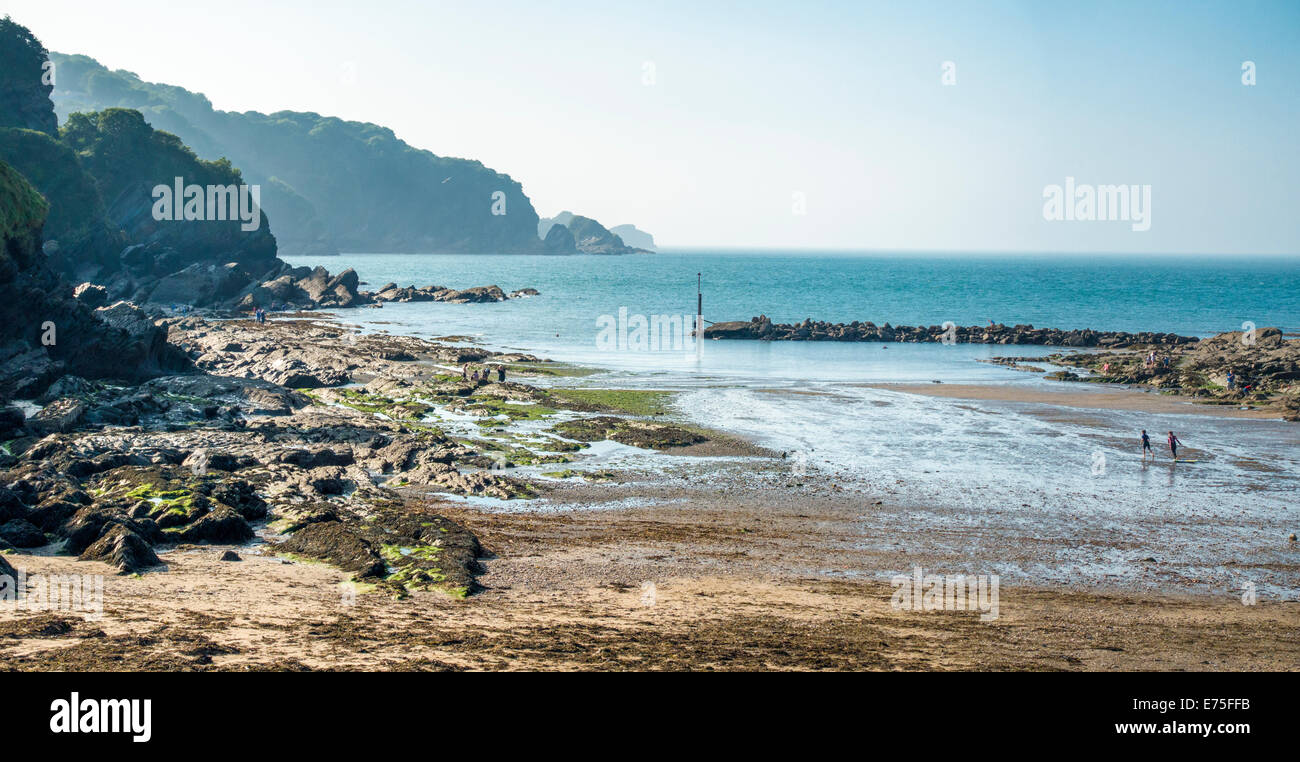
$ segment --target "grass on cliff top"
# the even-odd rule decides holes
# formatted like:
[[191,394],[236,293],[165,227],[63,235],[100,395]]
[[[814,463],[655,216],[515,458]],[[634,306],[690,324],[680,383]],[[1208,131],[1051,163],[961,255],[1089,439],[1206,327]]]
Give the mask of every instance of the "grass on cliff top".
[[587,406],[607,411],[625,412],[633,415],[650,416],[664,415],[672,412],[671,404],[676,392],[657,390],[595,389],[589,388],[555,388],[547,391],[560,401],[579,406]]

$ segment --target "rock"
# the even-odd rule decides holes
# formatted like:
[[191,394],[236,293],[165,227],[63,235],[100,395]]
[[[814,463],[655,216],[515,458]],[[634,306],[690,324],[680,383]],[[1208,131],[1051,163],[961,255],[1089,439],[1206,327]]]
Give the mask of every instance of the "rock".
[[4,598],[7,593],[11,599],[16,589],[16,582],[18,578],[18,571],[12,566],[3,553],[0,553],[0,599]]
[[515,299],[541,295],[537,289],[531,288],[525,288],[513,291],[509,294],[509,299]]
[[0,486],[0,523],[16,519],[27,518],[27,508],[20,498],[17,493],[7,487]]
[[1196,343],[1196,338],[1156,333],[1100,332],[1088,330],[1063,331],[1056,329],[1037,329],[1030,325],[955,326],[950,331],[940,326],[893,326],[888,323],[878,327],[873,323],[856,321],[846,324],[835,324],[807,319],[797,324],[776,324],[765,316],[757,316],[748,321],[728,321],[707,326],[704,332],[705,339],[819,340],[877,342],[939,342],[1092,347],[1125,347],[1137,345],[1178,346]]
[[51,497],[43,500],[28,512],[28,519],[44,531],[55,532],[69,519],[73,517],[82,507],[80,504],[57,497]]
[[87,403],[78,399],[69,397],[57,400],[47,405],[27,419],[28,427],[39,433],[65,433],[71,431],[81,420],[89,408]]
[[[122,525],[151,543],[163,542],[164,536],[154,521],[142,517],[134,520],[103,506],[92,505],[79,509],[58,531],[65,539],[64,552],[75,554],[81,553],[105,534],[107,528],[117,525]],[[152,510],[153,504],[145,502]]]
[[238,554],[231,550],[225,550],[219,558],[220,561],[229,562],[238,562],[243,560]]
[[344,570],[354,572],[358,579],[386,576],[386,566],[382,557],[374,546],[340,522],[327,522],[311,523],[296,532],[276,549],[326,561]]
[[0,410],[0,440],[7,440],[16,438],[22,434],[26,425],[26,417],[21,409],[11,406],[2,406]]
[[659,449],[687,446],[708,441],[702,434],[674,425],[607,416],[598,416],[591,418],[581,418],[559,423],[552,427],[551,431],[567,438],[585,442],[610,440],[636,447]]
[[[233,406],[248,416],[260,415],[277,416],[290,414],[294,410],[309,406],[312,402],[307,397],[273,382],[257,378],[239,378],[210,375],[191,375],[187,376],[170,376],[159,378],[142,385],[141,389],[154,394],[190,397]],[[268,371],[268,376],[275,373]]]
[[150,304],[171,305],[212,306],[230,301],[249,285],[255,277],[235,262],[218,263],[207,261],[192,264],[178,271],[161,277],[148,293],[147,300]]
[[252,528],[242,516],[231,508],[223,506],[192,523],[178,534],[180,541],[190,543],[208,542],[221,544],[242,543],[250,540],[255,536]]
[[17,548],[34,548],[46,545],[47,541],[43,532],[30,522],[22,519],[14,519],[0,525],[0,538]]
[[492,285],[490,286],[476,287],[448,294],[441,301],[456,303],[486,303],[506,301],[507,297],[499,286]]
[[66,397],[83,397],[94,391],[94,386],[84,379],[73,375],[65,375],[53,383],[36,401],[41,404],[48,404],[58,399]]
[[76,299],[87,307],[93,309],[107,305],[109,299],[107,290],[104,286],[89,282],[83,282],[74,288],[73,296]]
[[543,238],[543,249],[548,253],[562,254],[579,253],[588,254],[611,255],[634,253],[641,250],[627,246],[621,238],[592,219],[565,211],[553,218],[539,220],[539,236]]
[[79,559],[85,561],[101,561],[118,569],[120,574],[133,574],[162,564],[148,543],[133,531],[122,525],[115,525],[80,555]]
[[576,242],[572,233],[565,225],[555,224],[550,227],[545,234],[543,245],[545,252],[553,254],[573,254],[577,252]]

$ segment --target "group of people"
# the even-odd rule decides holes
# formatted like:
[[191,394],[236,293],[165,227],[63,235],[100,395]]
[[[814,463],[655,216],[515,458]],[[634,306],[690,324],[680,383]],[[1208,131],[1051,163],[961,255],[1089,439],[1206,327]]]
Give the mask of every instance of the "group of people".
[[1158,357],[1155,351],[1150,351],[1145,360],[1144,364],[1146,368],[1164,367],[1168,367],[1170,362],[1169,356]]
[[[1146,430],[1142,430],[1141,435],[1141,440],[1143,451],[1143,460],[1145,463],[1148,453],[1154,461],[1155,456],[1151,446],[1150,438]],[[1167,442],[1170,449],[1172,460],[1177,461],[1177,452],[1178,448],[1182,443],[1172,431],[1168,431]]]
[[255,307],[253,314],[255,320],[259,323],[264,324],[266,321],[266,317],[267,313],[265,309],[260,307]]
[[[490,380],[492,373],[492,368],[486,367],[481,369],[475,368],[472,372],[468,363],[462,366],[462,379],[471,381]],[[505,365],[497,365],[496,370],[497,382],[504,382],[506,377]]]

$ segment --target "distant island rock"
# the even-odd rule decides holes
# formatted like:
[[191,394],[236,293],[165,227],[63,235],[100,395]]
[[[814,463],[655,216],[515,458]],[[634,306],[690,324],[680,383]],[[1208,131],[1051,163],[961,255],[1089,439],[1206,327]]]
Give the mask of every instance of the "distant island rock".
[[610,232],[617,235],[629,246],[653,252],[656,248],[653,236],[641,230],[630,224],[623,224],[609,228]]
[[554,217],[540,219],[537,228],[538,236],[543,240],[545,252],[559,254],[574,254],[617,255],[639,253],[648,253],[648,249],[628,245],[622,237],[590,218],[564,211]]

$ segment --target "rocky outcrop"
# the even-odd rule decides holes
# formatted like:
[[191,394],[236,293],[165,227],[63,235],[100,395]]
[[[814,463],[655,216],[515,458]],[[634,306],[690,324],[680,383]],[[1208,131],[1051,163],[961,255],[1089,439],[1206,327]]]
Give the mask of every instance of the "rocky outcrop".
[[797,324],[776,324],[763,315],[746,322],[738,321],[717,323],[704,329],[704,339],[719,339],[878,342],[920,342],[1117,348],[1135,346],[1175,346],[1195,343],[1198,339],[1168,333],[1096,331],[1088,329],[1064,330],[1023,325],[955,326],[950,329],[942,326],[915,327],[854,321],[846,324],[835,324],[809,319]]
[[[413,286],[399,287],[393,283],[388,283],[375,293],[363,292],[362,297],[375,303],[392,302],[426,302],[431,301],[457,303],[486,303],[506,301],[508,297],[500,287],[495,285],[458,290],[441,286],[428,286],[417,288]],[[531,288],[522,290],[538,293]],[[523,292],[513,292],[519,295]]]
[[350,268],[336,275],[331,275],[324,267],[308,268],[292,268],[285,266],[280,274],[244,291],[238,303],[238,308],[247,310],[257,307],[268,309],[305,309],[353,307],[371,301],[358,292],[359,279],[355,271]]
[[572,254],[577,252],[576,242],[573,235],[565,225],[557,224],[549,226],[543,240],[543,247],[546,253],[555,254]]
[[1278,328],[1266,327],[1251,333],[1227,332],[1192,343],[1158,347],[1153,363],[1148,352],[1123,351],[1078,353],[1051,357],[1055,363],[1076,368],[1086,368],[1092,375],[1063,371],[1049,376],[1063,381],[1084,381],[1143,386],[1195,397],[1208,404],[1276,408],[1286,420],[1300,420],[1300,339],[1287,339]]
[[540,220],[538,224],[538,236],[543,239],[543,248],[547,253],[564,254],[574,254],[618,255],[643,252],[645,250],[626,245],[625,241],[593,219],[565,211],[555,217]]
[[40,397],[53,382],[70,373],[88,379],[143,380],[168,369],[181,370],[189,364],[166,344],[165,333],[131,307],[118,305],[94,310],[73,296],[73,289],[45,267],[39,243],[47,206],[31,186],[7,164],[0,162],[0,274],[0,399]]
[[161,561],[147,542],[132,530],[123,525],[115,525],[82,553],[79,559],[104,562],[119,570],[119,574],[134,574],[161,565]]

